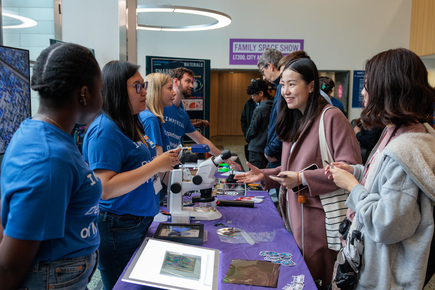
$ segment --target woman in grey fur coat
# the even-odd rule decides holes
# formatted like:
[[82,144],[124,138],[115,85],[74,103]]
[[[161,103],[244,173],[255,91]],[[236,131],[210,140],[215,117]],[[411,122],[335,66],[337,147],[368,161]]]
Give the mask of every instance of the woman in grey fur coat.
[[431,125],[435,100],[435,90],[428,84],[427,71],[423,63],[416,54],[406,49],[395,49],[380,53],[368,61],[365,68],[366,73],[365,84],[362,94],[367,103],[361,114],[364,127],[386,126],[381,138],[369,157],[365,166],[351,166],[341,162],[334,163],[326,168],[326,174],[330,174],[337,186],[351,191],[346,205],[356,212],[354,221],[360,224],[364,242],[364,249],[359,279],[356,289],[422,289],[426,272],[431,241],[433,236],[434,228],[433,212],[435,201],[435,132]]

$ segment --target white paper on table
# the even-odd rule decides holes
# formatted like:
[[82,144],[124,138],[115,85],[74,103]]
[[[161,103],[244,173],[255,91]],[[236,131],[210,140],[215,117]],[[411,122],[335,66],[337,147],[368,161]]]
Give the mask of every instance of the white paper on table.
[[158,213],[158,214],[154,216],[154,220],[152,221],[159,222],[166,222],[168,219],[168,215],[165,215],[161,213]]
[[[160,288],[171,289],[190,289],[213,290],[217,289],[219,252],[218,250],[172,242],[153,239],[146,239],[137,253],[135,258],[130,265],[122,279],[123,281],[132,283],[152,286]],[[201,256],[201,264],[200,279],[196,280],[160,274],[166,252],[174,252],[183,255]]]

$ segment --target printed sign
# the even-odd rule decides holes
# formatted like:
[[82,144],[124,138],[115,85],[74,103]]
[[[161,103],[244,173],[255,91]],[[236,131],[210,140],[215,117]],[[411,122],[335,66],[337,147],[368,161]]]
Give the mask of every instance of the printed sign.
[[202,111],[203,109],[203,100],[201,99],[182,99],[183,105],[186,111],[192,110],[198,111]]
[[364,81],[365,71],[363,70],[355,70],[353,76],[353,81],[352,102],[352,108],[361,108],[362,106],[363,101],[361,93],[364,87]]
[[[177,58],[153,56],[146,56],[146,73],[159,73],[168,74],[170,69],[181,67],[187,68],[193,71],[194,75],[192,94],[190,97],[186,97],[182,101],[183,106],[189,116],[190,119],[201,119],[205,120],[209,119],[209,94],[210,72],[210,60],[200,59]],[[195,128],[208,139],[208,128],[200,127]],[[191,142],[192,140],[185,135],[183,140]]]
[[304,40],[300,39],[230,39],[230,54],[229,52],[230,59],[229,61],[230,65],[257,65],[258,61],[260,57],[264,52],[267,47],[273,48],[279,50],[285,55],[295,51],[302,50],[304,49]]
[[151,73],[159,73],[168,74],[170,69],[174,68],[183,67],[187,68],[193,71],[194,75],[194,80],[192,92],[192,96],[187,98],[202,99],[204,96],[204,86],[205,64],[204,60],[175,59],[157,58],[151,58]]

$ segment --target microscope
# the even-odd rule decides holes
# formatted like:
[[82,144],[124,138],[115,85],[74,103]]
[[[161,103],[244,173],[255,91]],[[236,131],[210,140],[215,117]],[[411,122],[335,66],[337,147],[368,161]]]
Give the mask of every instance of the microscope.
[[[223,216],[216,208],[216,204],[215,199],[212,195],[212,191],[215,181],[215,176],[214,176],[218,169],[219,163],[231,157],[231,152],[228,150],[224,150],[221,155],[209,158],[199,164],[196,174],[192,177],[190,173],[190,169],[183,167],[174,169],[170,172],[169,179],[168,208],[173,218],[183,218],[192,217],[197,220],[213,220],[218,219]],[[186,192],[196,190],[200,190],[200,196],[195,196],[191,199],[195,207],[183,207],[183,197]],[[191,152],[195,152],[193,148]]]

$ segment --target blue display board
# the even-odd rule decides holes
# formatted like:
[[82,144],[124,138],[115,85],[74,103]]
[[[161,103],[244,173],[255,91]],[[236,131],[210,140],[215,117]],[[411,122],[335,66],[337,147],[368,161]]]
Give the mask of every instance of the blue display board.
[[[182,100],[183,105],[191,119],[202,119],[209,120],[209,97],[210,91],[209,87],[210,77],[210,60],[197,59],[177,58],[153,56],[146,56],[146,74],[155,73],[159,73],[168,74],[170,69],[181,67],[184,67],[193,71],[194,75],[194,81],[193,85],[192,96]],[[209,136],[209,132],[208,128],[198,127],[197,130],[208,139]]]
[[361,93],[364,87],[364,81],[365,71],[363,70],[355,70],[353,74],[353,79],[352,108],[360,108],[362,107],[362,103],[363,101]]
[[13,135],[23,121],[31,115],[30,75],[30,70],[29,51],[12,47],[0,46],[0,154],[4,154],[9,143]]

